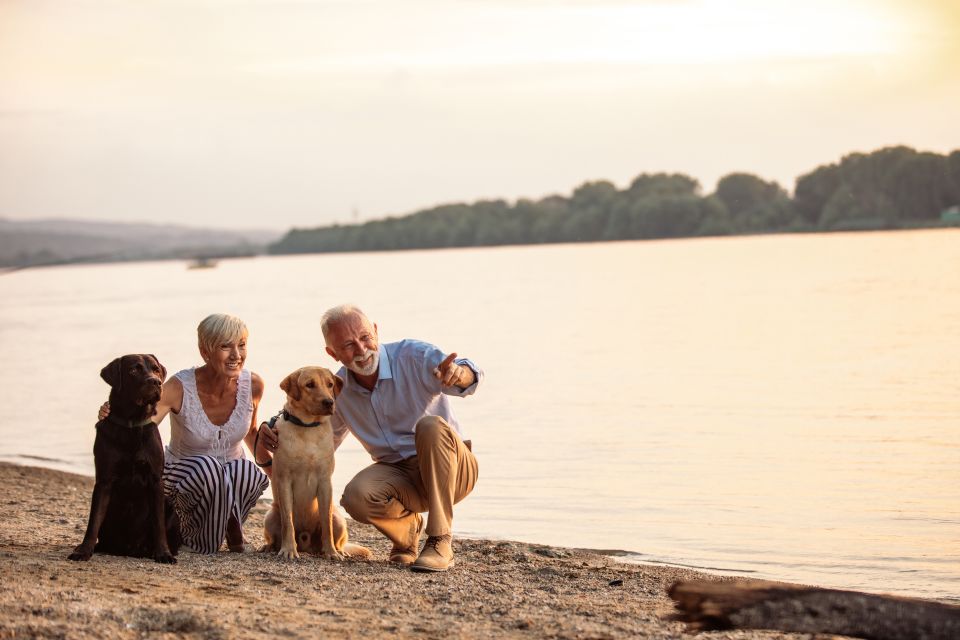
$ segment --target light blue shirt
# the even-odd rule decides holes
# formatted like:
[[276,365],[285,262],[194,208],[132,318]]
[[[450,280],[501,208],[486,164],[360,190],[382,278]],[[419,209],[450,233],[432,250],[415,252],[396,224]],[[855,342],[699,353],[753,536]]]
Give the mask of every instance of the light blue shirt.
[[365,389],[344,366],[337,373],[346,382],[337,398],[333,424],[335,445],[339,446],[349,430],[377,462],[398,462],[416,455],[414,429],[417,422],[426,415],[441,416],[463,439],[467,440],[452,410],[448,395],[464,397],[473,394],[484,375],[481,369],[469,359],[459,358],[454,361],[459,365],[468,367],[477,375],[474,384],[462,390],[458,386],[443,387],[433,372],[447,355],[431,344],[415,340],[405,340],[379,346],[379,375],[373,391]]

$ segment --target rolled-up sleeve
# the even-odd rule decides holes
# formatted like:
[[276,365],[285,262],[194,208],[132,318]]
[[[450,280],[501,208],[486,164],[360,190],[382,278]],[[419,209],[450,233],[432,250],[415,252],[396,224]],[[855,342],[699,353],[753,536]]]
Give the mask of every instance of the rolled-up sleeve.
[[475,375],[475,380],[473,384],[463,389],[455,385],[443,388],[443,393],[459,397],[465,397],[473,394],[476,390],[484,376],[484,372],[478,365],[468,358],[456,358],[454,362],[459,365],[467,367],[473,371]]
[[426,387],[450,396],[465,397],[473,394],[478,386],[484,375],[483,371],[478,365],[468,358],[457,358],[453,361],[458,365],[470,368],[475,373],[475,382],[468,387],[463,389],[455,385],[443,387],[434,373],[442,361],[446,359],[449,354],[445,353],[438,348],[427,343],[418,343],[423,352],[423,366],[420,373],[422,381]]

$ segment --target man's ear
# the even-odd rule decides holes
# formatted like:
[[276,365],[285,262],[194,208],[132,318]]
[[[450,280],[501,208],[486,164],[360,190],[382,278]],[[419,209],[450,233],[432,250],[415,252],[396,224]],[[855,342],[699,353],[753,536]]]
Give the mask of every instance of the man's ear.
[[290,374],[280,382],[280,388],[289,396],[296,401],[300,400],[301,396],[301,392],[299,384],[299,379],[300,369]]
[[161,377],[164,382],[167,376],[167,372],[165,368],[156,356],[152,354],[146,354],[155,361],[157,365],[161,372]]
[[326,353],[337,362],[342,362],[337,357],[334,351],[331,347],[327,346],[326,348],[325,346]]
[[339,375],[333,374],[334,382],[334,397],[338,396],[341,392],[344,385],[344,381]]
[[105,366],[100,373],[101,378],[109,385],[119,391],[121,387],[121,365],[122,357],[118,357]]

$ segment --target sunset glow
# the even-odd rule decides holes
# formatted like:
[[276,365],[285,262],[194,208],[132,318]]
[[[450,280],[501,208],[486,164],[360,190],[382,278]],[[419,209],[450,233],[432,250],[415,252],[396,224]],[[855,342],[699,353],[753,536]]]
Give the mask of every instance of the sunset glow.
[[518,2],[365,1],[116,3],[99,0],[66,3],[19,0],[0,4],[0,215],[108,217],[162,213],[195,222],[197,212],[232,210],[243,226],[258,226],[265,202],[283,202],[283,225],[302,225],[407,212],[441,202],[497,197],[534,197],[571,189],[586,179],[606,178],[621,185],[642,171],[680,171],[696,177],[707,190],[725,173],[745,169],[789,187],[797,175],[849,152],[900,143],[943,153],[960,146],[954,106],[960,101],[960,10],[948,1],[863,0],[790,2],[692,0],[591,3],[574,0],[530,0]]
[[[404,42],[390,42],[378,51],[362,39],[338,53],[262,63],[256,67],[263,70],[317,71],[378,69],[388,65],[419,69],[548,64],[717,64],[784,59],[827,58],[841,56],[885,56],[900,53],[907,45],[903,26],[889,12],[823,2],[778,8],[759,2],[726,3],[705,1],[680,3],[627,5],[561,6],[545,17],[542,10],[523,5],[486,7],[453,12],[421,34],[422,23],[405,24]],[[477,21],[497,28],[496,46],[489,46],[490,31],[475,29]]]

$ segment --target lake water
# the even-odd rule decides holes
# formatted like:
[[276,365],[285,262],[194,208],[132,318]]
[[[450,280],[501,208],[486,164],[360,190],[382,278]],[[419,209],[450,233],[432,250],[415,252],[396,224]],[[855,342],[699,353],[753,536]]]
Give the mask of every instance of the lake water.
[[[116,354],[154,352],[171,371],[198,363],[194,327],[209,312],[229,312],[244,318],[251,330],[249,366],[268,382],[261,417],[283,406],[278,383],[289,371],[306,364],[334,365],[324,351],[318,320],[326,307],[351,300],[367,310],[385,341],[414,336],[473,358],[488,376],[476,395],[454,403],[480,458],[480,480],[474,494],[456,509],[456,534],[629,552],[627,559],[847,588],[960,600],[960,231],[785,236],[258,258],[220,262],[216,269],[188,270],[181,261],[36,269],[0,275],[0,381],[5,405],[0,418],[0,459],[91,474],[95,413],[109,391],[97,374]],[[335,491],[369,461],[357,442],[350,438],[338,452]]]

